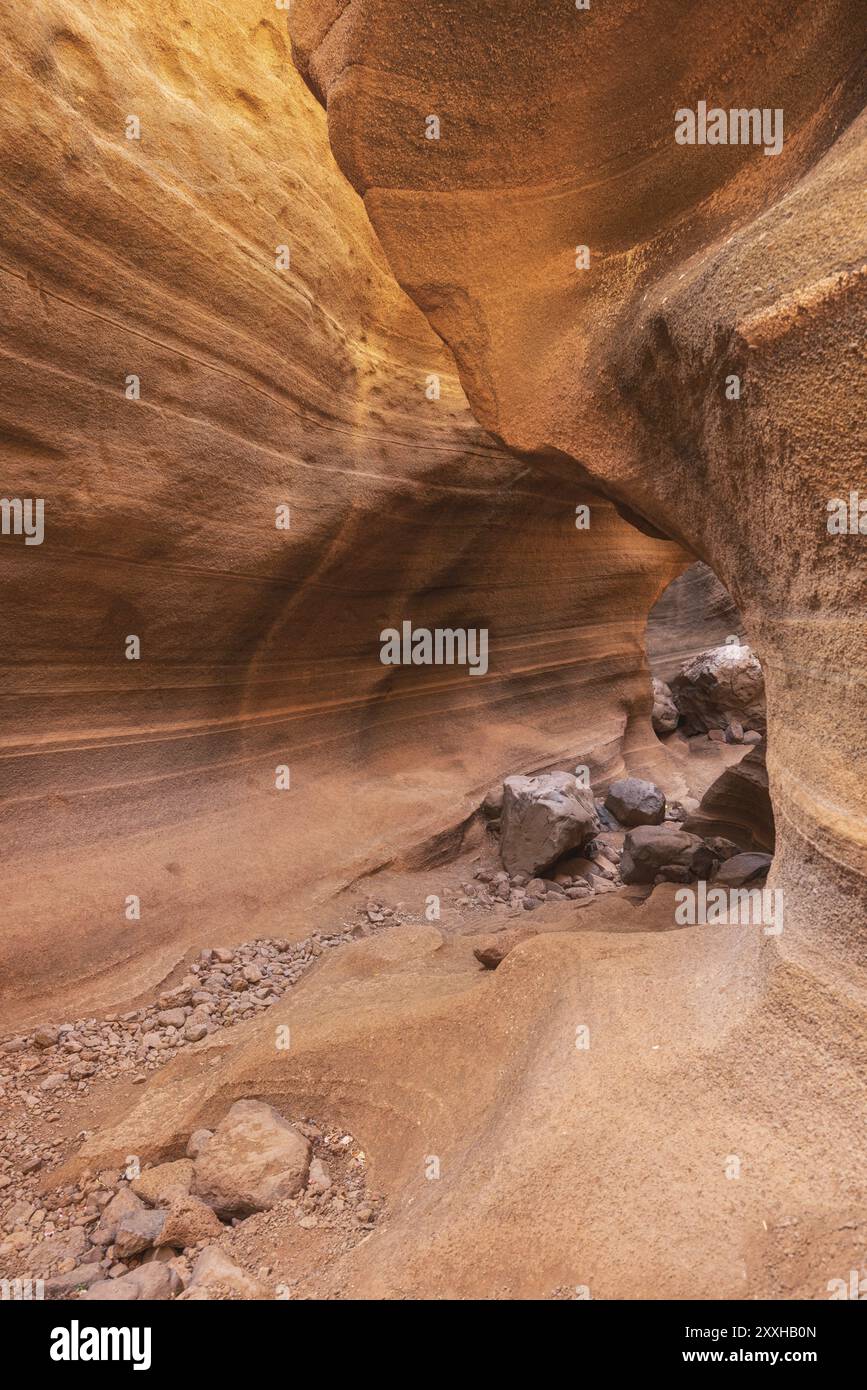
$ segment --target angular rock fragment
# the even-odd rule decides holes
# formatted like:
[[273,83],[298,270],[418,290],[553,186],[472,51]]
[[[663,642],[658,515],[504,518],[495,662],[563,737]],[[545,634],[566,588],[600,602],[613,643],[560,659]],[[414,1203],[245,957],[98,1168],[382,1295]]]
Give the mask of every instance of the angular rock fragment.
[[172,1201],[165,1215],[165,1222],[155,1243],[158,1247],[170,1246],[176,1249],[186,1249],[202,1241],[213,1241],[223,1234],[223,1228],[213,1209],[197,1197],[186,1195]]
[[500,849],[504,865],[510,874],[525,873],[531,876],[548,868],[563,854],[579,847],[594,835],[600,828],[592,793],[580,785],[574,775],[558,771],[531,777],[516,776],[505,779]]
[[194,1165],[189,1157],[142,1170],[139,1176],[131,1181],[132,1191],[146,1203],[151,1206],[166,1205],[190,1192],[194,1174]]
[[158,1210],[145,1209],[126,1214],[118,1220],[114,1241],[114,1248],[117,1258],[125,1260],[148,1249],[157,1242],[165,1222],[165,1212]]
[[192,1277],[185,1291],[181,1295],[179,1301],[242,1300],[263,1300],[274,1296],[261,1282],[250,1275],[234,1262],[216,1246],[210,1246],[201,1252],[193,1269]]
[[309,1141],[271,1106],[255,1100],[242,1100],[234,1104],[195,1159],[194,1193],[222,1216],[245,1215],[269,1209],[278,1201],[296,1194],[305,1184],[309,1168],[311,1149]]
[[655,676],[652,680],[653,700],[651,719],[653,730],[659,735],[671,733],[676,729],[680,716],[669,685]]
[[643,779],[630,777],[612,782],[605,798],[605,808],[622,826],[659,825],[665,818],[666,799],[664,794],[655,784]]

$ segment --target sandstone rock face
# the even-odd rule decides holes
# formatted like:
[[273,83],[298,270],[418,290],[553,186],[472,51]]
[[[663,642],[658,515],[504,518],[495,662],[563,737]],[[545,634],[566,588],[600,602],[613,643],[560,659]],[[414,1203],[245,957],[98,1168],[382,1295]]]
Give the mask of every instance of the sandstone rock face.
[[[5,676],[2,826],[6,869],[0,951],[5,1016],[31,1017],[47,993],[67,1017],[115,1004],[160,978],[186,948],[274,933],[306,935],[309,904],[381,862],[462,821],[493,782],[517,767],[552,766],[600,747],[609,776],[663,771],[649,728],[650,695],[639,652],[648,607],[688,560],[681,544],[636,530],[597,489],[545,476],[505,450],[472,416],[449,351],[396,282],[359,198],[332,161],[324,113],[292,66],[285,13],[271,4],[253,18],[247,0],[134,6],[120,29],[110,0],[70,0],[62,12],[39,0],[23,25],[20,6],[4,7],[0,36],[9,64],[0,170],[2,239],[0,437],[5,495],[45,499],[45,543],[3,537],[0,630]],[[382,665],[380,631],[405,619],[427,628],[471,626],[490,630],[489,674],[470,678],[465,668]],[[576,506],[588,504],[590,528],[575,530]],[[127,112],[139,119],[142,139],[127,139]],[[126,918],[127,896],[140,899],[140,921]],[[290,787],[277,790],[276,769],[291,766]],[[140,658],[126,659],[129,635],[140,638]]]
[[745,639],[743,619],[728,593],[712,570],[701,561],[691,565],[669,585],[651,609],[647,620],[646,643],[648,662],[654,677],[668,684],[678,675],[685,664],[707,649],[724,644],[729,635]]
[[620,863],[620,874],[625,884],[652,883],[662,869],[674,866],[686,871],[685,881],[707,877],[715,861],[711,852],[698,837],[681,830],[663,826],[645,825],[628,832],[624,844],[624,850]]
[[665,818],[666,799],[664,793],[652,783],[635,777],[616,781],[611,784],[606,795],[605,807],[622,826],[659,825]]
[[[851,74],[863,24],[855,0],[842,0],[799,23],[784,0],[732,6],[723,25],[710,0],[685,8],[676,0],[576,12],[572,6],[432,6],[422,33],[403,0],[368,0],[338,13],[331,0],[298,0],[290,19],[295,57],[311,89],[328,107],[330,141],[340,165],[360,193],[397,277],[455,353],[474,412],[497,436],[558,477],[587,478],[650,528],[679,539],[717,575],[736,604],[766,676],[770,780],[780,832],[773,875],[787,889],[787,922],[776,949],[846,988],[867,995],[867,971],[859,923],[867,878],[866,787],[859,769],[859,734],[867,721],[867,683],[859,676],[828,679],[858,663],[867,580],[856,554],[859,537],[828,533],[828,500],[847,497],[864,464],[863,361],[856,347],[865,298],[863,219],[857,214],[867,122],[862,85]],[[673,113],[713,91],[732,107],[785,109],[786,138],[777,157],[749,145],[680,145]],[[425,139],[427,113],[440,113],[441,139]]]
[[294,1195],[303,1188],[310,1166],[311,1144],[272,1107],[256,1101],[242,1100],[233,1105],[195,1161],[194,1191],[196,1196],[221,1215],[230,1216],[268,1210],[278,1201]]
[[718,835],[733,840],[743,849],[773,852],[775,845],[774,815],[769,792],[764,746],[756,746],[738,763],[726,769],[708,789],[697,808],[688,815],[683,825],[684,829],[705,839]]
[[712,729],[725,729],[734,723],[761,732],[765,729],[765,684],[761,665],[749,645],[730,643],[704,651],[685,665],[672,683],[671,690],[674,701],[683,718],[685,730],[690,733],[706,732]]
[[500,849],[504,866],[510,874],[521,873],[536,874],[549,867],[563,854],[582,845],[600,829],[592,792],[580,785],[573,773],[553,772],[533,777],[514,776],[505,779]]

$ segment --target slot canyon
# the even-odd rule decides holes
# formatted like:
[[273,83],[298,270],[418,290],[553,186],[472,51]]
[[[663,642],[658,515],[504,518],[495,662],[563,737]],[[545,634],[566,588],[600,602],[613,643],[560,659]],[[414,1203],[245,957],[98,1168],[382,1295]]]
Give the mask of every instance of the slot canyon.
[[[101,0],[10,2],[0,18],[4,57],[0,135],[0,365],[3,905],[0,939],[0,1279],[39,1281],[46,1300],[822,1300],[851,1269],[867,1280],[867,728],[865,384],[864,15],[859,4],[691,3],[349,0],[136,0],[122,9]],[[782,147],[675,140],[675,111],[707,103],[784,114]],[[715,889],[770,917],[690,919]]]

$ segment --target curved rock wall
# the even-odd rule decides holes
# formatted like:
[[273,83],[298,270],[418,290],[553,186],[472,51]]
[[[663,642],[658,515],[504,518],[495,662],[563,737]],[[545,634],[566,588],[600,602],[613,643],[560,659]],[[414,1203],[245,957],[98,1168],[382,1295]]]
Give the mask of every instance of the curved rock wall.
[[[595,6],[430,3],[423,12],[398,0],[299,0],[292,21],[296,57],[313,91],[327,104],[332,148],[364,202],[396,274],[452,348],[476,416],[512,447],[566,466],[695,551],[718,575],[740,610],[767,677],[770,779],[778,836],[774,881],[787,890],[787,926],[778,949],[824,978],[863,989],[867,982],[862,915],[867,872],[865,791],[859,752],[866,715],[863,536],[829,534],[827,503],[847,496],[863,475],[864,222],[858,211],[865,133],[861,6],[849,0],[792,12],[784,0],[719,8],[709,0]],[[675,140],[675,111],[702,103],[784,112],[782,149],[769,157],[756,145],[684,145]]]
[[[0,420],[4,496],[45,500],[45,542],[2,536],[4,903],[0,961],[8,1016],[32,1013],[49,992],[57,1011],[115,1005],[162,977],[188,947],[276,932],[306,934],[322,900],[365,870],[394,859],[471,813],[495,777],[592,755],[609,770],[660,771],[641,642],[647,609],[685,561],[678,545],[649,538],[570,476],[555,484],[501,448],[472,418],[448,352],[394,281],[358,198],[332,162],[322,112],[293,69],[283,12],[238,1],[177,0],[119,11],[105,0],[77,0],[0,18],[9,65],[1,155]],[[489,627],[490,672],[381,665],[378,633],[407,619],[417,625]],[[591,528],[575,529],[576,506],[590,504]],[[126,659],[129,636],[140,638],[140,659]],[[276,528],[280,506],[290,507],[290,530]],[[291,787],[274,784],[285,764]]]

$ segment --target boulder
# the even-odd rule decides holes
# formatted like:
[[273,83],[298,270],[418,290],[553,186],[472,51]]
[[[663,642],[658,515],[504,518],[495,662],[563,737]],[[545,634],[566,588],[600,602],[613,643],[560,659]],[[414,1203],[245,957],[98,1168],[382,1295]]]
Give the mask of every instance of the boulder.
[[234,1104],[194,1161],[194,1193],[225,1218],[269,1209],[277,1202],[300,1191],[307,1181],[311,1151],[310,1142],[271,1106],[255,1100],[241,1100]]
[[654,783],[638,778],[630,777],[615,781],[609,786],[605,801],[606,810],[622,825],[630,827],[645,825],[659,825],[665,818],[666,799],[664,794]]
[[501,853],[504,866],[512,874],[521,872],[532,876],[548,868],[563,854],[579,847],[600,829],[592,792],[580,785],[574,775],[557,771],[531,777],[515,776],[505,779],[501,833]]
[[165,1215],[165,1222],[156,1242],[156,1246],[170,1246],[179,1250],[191,1247],[202,1241],[213,1241],[222,1235],[224,1229],[212,1208],[198,1198],[191,1195],[185,1195],[173,1200]]
[[157,1242],[165,1222],[165,1215],[164,1211],[145,1209],[124,1215],[118,1220],[114,1243],[115,1256],[121,1260],[125,1260],[150,1248]]
[[663,735],[673,732],[676,728],[680,717],[678,709],[674,701],[671,690],[667,683],[655,676],[652,680],[653,702],[651,717],[652,726],[657,735]]
[[187,1156],[191,1159],[195,1159],[212,1137],[212,1131],[201,1127],[192,1133],[188,1141],[186,1150]]
[[473,952],[476,959],[487,969],[495,970],[508,953],[522,941],[529,939],[537,934],[534,928],[516,927],[486,936]]
[[150,1206],[166,1205],[190,1192],[194,1173],[194,1163],[187,1158],[145,1169],[132,1181],[131,1186],[134,1193]]
[[653,883],[665,866],[679,866],[688,870],[691,878],[706,878],[716,862],[712,852],[699,837],[669,826],[644,825],[631,830],[625,838],[623,855],[620,862],[620,874],[625,884]]
[[91,1235],[91,1243],[104,1247],[112,1244],[115,1238],[119,1222],[130,1215],[146,1210],[144,1203],[129,1187],[124,1186],[120,1188],[103,1210],[99,1223]]
[[763,732],[765,728],[765,688],[761,663],[746,643],[733,642],[707,649],[686,662],[671,684],[672,697],[683,719],[685,730],[689,733],[701,733],[716,729],[722,731],[731,726],[738,725]]
[[263,1300],[273,1296],[266,1287],[236,1264],[219,1248],[212,1245],[203,1250],[196,1261],[190,1282],[178,1301],[241,1300]]
[[737,853],[721,864],[713,879],[714,886],[731,887],[738,887],[764,880],[772,864],[773,856],[757,852]]

